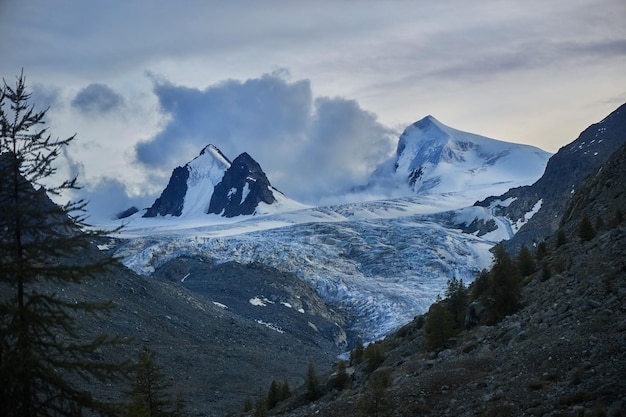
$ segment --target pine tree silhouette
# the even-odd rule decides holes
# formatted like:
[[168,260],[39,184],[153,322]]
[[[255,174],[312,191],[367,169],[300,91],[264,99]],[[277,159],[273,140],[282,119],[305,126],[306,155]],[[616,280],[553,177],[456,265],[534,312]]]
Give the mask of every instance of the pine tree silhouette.
[[63,298],[55,291],[69,289],[86,279],[92,279],[113,264],[113,259],[99,254],[95,257],[92,241],[102,236],[103,232],[85,228],[84,201],[72,202],[60,207],[53,203],[48,196],[76,188],[76,179],[67,180],[56,186],[49,186],[56,171],[54,162],[75,137],[54,140],[43,126],[46,111],[35,111],[26,88],[24,73],[17,77],[15,88],[5,82],[0,93],[0,402],[0,415],[8,417],[61,416],[83,415],[87,411],[111,415],[115,413],[113,405],[99,400],[84,388],[86,382],[110,382],[122,377],[122,364],[111,363],[98,359],[97,351],[118,343],[118,339],[103,334],[86,341],[79,333],[75,320],[76,315],[103,312],[110,308],[110,304]]

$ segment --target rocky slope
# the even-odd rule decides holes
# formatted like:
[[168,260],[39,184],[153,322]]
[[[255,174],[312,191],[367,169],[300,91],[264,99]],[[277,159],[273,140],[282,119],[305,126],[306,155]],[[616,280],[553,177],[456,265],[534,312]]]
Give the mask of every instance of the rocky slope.
[[[538,204],[540,205],[538,212],[522,226],[513,238],[504,244],[510,252],[516,252],[523,245],[530,247],[554,233],[558,227],[568,202],[585,177],[602,165],[626,140],[626,105],[625,103],[601,121],[590,126],[582,132],[576,140],[560,149],[548,162],[544,175],[532,185],[512,189],[500,196],[490,197],[476,204],[486,207],[496,206],[495,214],[509,218],[512,223],[519,221]],[[512,200],[511,204],[503,204],[498,208],[496,204]]]
[[[355,369],[349,391],[326,390],[327,394],[315,402],[306,404],[302,393],[276,408],[276,414],[288,416],[322,415],[326,416],[371,415],[362,411],[364,399],[372,398],[375,375],[388,375],[391,384],[380,393],[378,415],[409,416],[621,416],[626,415],[626,350],[626,223],[620,213],[626,205],[626,185],[622,180],[626,172],[626,146],[622,146],[603,166],[579,186],[569,204],[561,226],[564,235],[550,236],[547,242],[549,253],[543,260],[550,269],[550,276],[539,270],[524,281],[522,309],[492,326],[483,325],[460,333],[447,350],[436,352],[425,351],[421,324],[417,319],[387,338],[381,345],[385,351],[384,362],[372,373],[366,372],[364,364]],[[598,226],[595,237],[588,241],[581,241],[578,231],[585,213]]]
[[[138,276],[120,264],[107,273],[83,282],[61,288],[54,284],[43,284],[38,289],[45,293],[55,293],[68,302],[87,301],[114,303],[110,314],[76,316],[80,338],[87,341],[102,333],[122,337],[127,343],[115,348],[107,347],[98,350],[96,360],[115,361],[134,360],[143,344],[155,352],[157,364],[163,368],[167,381],[172,383],[172,394],[180,393],[191,416],[221,415],[240,407],[246,398],[267,387],[273,379],[288,381],[291,386],[302,384],[309,360],[328,368],[342,350],[345,335],[335,322],[340,316],[327,308],[307,285],[295,278],[258,265],[244,266],[236,264],[204,270],[204,277],[195,269],[180,263],[162,267],[157,278]],[[125,400],[125,384],[104,385],[95,381],[90,388],[97,397],[116,401]],[[240,277],[239,284],[248,286],[248,292],[230,294],[222,289]],[[209,279],[217,285],[213,294],[195,290],[192,285]],[[98,258],[102,252],[94,247],[84,251],[83,259]],[[255,297],[269,306],[252,305]],[[0,294],[8,294],[4,287],[5,283],[0,282]],[[181,283],[180,279],[190,272],[189,280]],[[112,242],[100,242],[103,250]],[[89,387],[88,382],[80,380],[81,387]],[[280,303],[293,302],[292,309]],[[263,312],[273,308],[271,314]]]

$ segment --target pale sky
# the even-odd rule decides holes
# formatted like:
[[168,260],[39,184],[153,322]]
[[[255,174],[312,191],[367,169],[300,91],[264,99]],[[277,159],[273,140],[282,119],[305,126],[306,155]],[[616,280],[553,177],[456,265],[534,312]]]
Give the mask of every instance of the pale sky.
[[208,143],[216,144],[230,159],[245,151],[259,162],[274,185],[293,198],[310,203],[363,182],[376,167],[394,153],[398,135],[405,127],[429,114],[451,127],[506,141],[530,144],[554,153],[626,101],[626,1],[618,0],[437,1],[277,1],[47,0],[0,0],[0,75],[10,84],[23,68],[37,107],[51,106],[47,115],[52,135],[62,137],[78,133],[62,163],[79,177],[95,206],[119,212],[134,202],[148,206],[164,187],[173,168],[190,160]]

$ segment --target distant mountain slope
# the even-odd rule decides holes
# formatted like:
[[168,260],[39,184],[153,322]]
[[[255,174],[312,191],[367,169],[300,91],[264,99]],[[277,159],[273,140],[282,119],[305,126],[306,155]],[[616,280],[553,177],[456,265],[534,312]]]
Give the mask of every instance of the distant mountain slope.
[[370,187],[393,184],[397,187],[409,187],[415,194],[431,193],[438,194],[470,191],[476,194],[476,199],[483,198],[495,190],[505,191],[510,188],[531,183],[541,176],[550,154],[536,147],[505,142],[451,128],[443,124],[431,116],[428,116],[406,128],[400,137],[395,159],[378,170],[373,175]]
[[576,140],[562,148],[550,158],[543,176],[532,185],[513,189],[497,197],[490,197],[476,204],[485,207],[491,206],[495,208],[495,214],[507,217],[513,224],[521,219],[536,206],[541,206],[531,219],[524,223],[512,239],[503,243],[510,252],[516,252],[522,245],[531,246],[551,235],[559,227],[566,205],[585,177],[603,164],[626,140],[626,105],[625,103],[600,122],[590,126],[582,132]]

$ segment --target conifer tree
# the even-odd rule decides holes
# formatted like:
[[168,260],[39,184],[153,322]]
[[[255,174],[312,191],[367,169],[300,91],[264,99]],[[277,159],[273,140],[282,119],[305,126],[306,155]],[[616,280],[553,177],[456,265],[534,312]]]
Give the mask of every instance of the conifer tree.
[[361,363],[363,359],[364,347],[363,342],[359,339],[355,347],[350,353],[350,364],[354,366],[359,364]]
[[596,235],[596,231],[593,226],[591,221],[586,213],[584,213],[580,222],[578,226],[578,232],[581,242],[591,241]]
[[131,388],[128,394],[131,398],[131,404],[129,410],[128,417],[134,417],[138,416],[145,417],[175,417],[183,415],[184,408],[184,404],[182,400],[173,398],[170,392],[172,384],[166,380],[166,376],[162,369],[156,362],[156,353],[144,345],[138,354],[137,361],[133,368],[133,376],[131,382]]
[[495,245],[494,256],[494,262],[491,270],[489,274],[489,288],[487,293],[493,302],[490,308],[490,318],[492,322],[497,322],[506,316],[515,312],[518,308],[520,303],[521,297],[520,275],[518,270],[514,265],[508,253],[502,244]]
[[445,294],[446,298],[445,302],[452,316],[457,327],[462,327],[464,323],[468,301],[468,297],[467,290],[462,279],[460,281],[454,277],[449,280],[448,279],[446,292]]
[[366,347],[364,351],[363,358],[366,362],[366,366],[365,368],[366,372],[370,373],[379,367],[383,363],[386,358],[385,350],[381,341],[374,342],[376,343],[371,343]]
[[395,410],[395,406],[392,398],[389,392],[389,388],[391,385],[391,376],[389,372],[385,371],[372,374],[369,380],[366,393],[360,399],[357,405],[357,411],[359,416],[370,416],[381,417],[392,416]]
[[344,389],[348,386],[350,381],[350,377],[347,372],[346,361],[340,360],[337,366],[336,377],[336,387],[340,390]]
[[262,389],[259,389],[254,409],[254,416],[257,417],[264,417],[268,415],[267,400],[266,396],[264,394]]
[[470,286],[470,300],[472,301],[477,300],[481,297],[486,293],[489,287],[489,270],[483,269],[477,276]]
[[309,401],[314,401],[318,399],[321,395],[321,389],[319,380],[316,373],[315,368],[312,362],[309,362],[307,371],[306,384],[306,396]]
[[276,406],[279,403],[280,399],[280,392],[278,384],[275,380],[272,380],[272,381],[268,390],[268,392],[266,402],[268,410],[270,410]]
[[282,384],[281,383],[280,392],[280,401],[283,401],[289,398],[292,394],[288,382],[285,378]]
[[548,255],[548,249],[547,245],[545,241],[542,241],[537,244],[535,256],[538,261],[540,261]]
[[516,265],[522,277],[526,277],[534,273],[535,269],[535,264],[531,253],[529,249],[524,245],[523,245],[520,250],[516,258]]
[[426,336],[427,348],[438,351],[442,349],[446,346],[447,341],[457,333],[454,317],[438,297],[437,301],[429,308],[424,330]]
[[106,270],[114,261],[100,254],[91,257],[92,240],[102,236],[102,232],[86,229],[83,201],[71,202],[63,206],[55,205],[48,197],[76,188],[76,179],[65,180],[54,187],[55,161],[74,138],[53,139],[44,126],[46,111],[36,111],[30,101],[23,73],[16,79],[15,88],[4,82],[0,95],[0,395],[0,415],[7,417],[73,416],[85,413],[114,414],[113,406],[97,399],[83,387],[90,383],[113,381],[121,375],[120,365],[93,359],[95,350],[117,343],[117,339],[102,335],[84,341],[79,334],[75,320],[77,314],[102,312],[111,306],[107,304],[62,298],[55,289],[67,289]]

